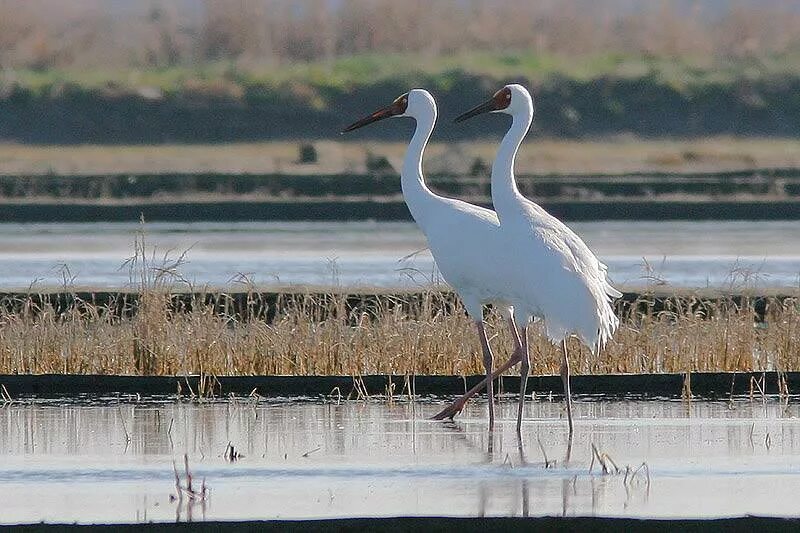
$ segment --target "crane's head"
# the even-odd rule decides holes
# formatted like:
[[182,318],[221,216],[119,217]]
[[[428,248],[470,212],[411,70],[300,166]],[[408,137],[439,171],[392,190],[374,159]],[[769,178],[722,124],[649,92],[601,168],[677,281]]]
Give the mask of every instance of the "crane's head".
[[534,108],[533,104],[533,100],[529,92],[522,85],[516,84],[510,84],[505,86],[494,94],[489,100],[473,108],[454,119],[454,122],[460,122],[484,113],[494,112],[505,113],[514,116],[527,114],[532,117]]
[[429,92],[423,89],[412,89],[412,90],[398,97],[389,105],[376,111],[345,128],[342,133],[349,132],[385,118],[400,117],[407,117],[418,118],[424,114],[431,115],[435,118],[436,114],[436,107],[434,99]]

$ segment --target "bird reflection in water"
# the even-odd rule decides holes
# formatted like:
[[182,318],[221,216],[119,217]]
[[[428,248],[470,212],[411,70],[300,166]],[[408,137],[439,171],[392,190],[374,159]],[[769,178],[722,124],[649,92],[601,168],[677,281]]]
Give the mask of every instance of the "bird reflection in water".
[[[504,435],[502,431],[470,433],[464,424],[453,420],[446,420],[441,425],[455,437],[455,441],[463,445],[467,450],[474,451],[480,450],[482,458],[478,464],[489,467],[499,465],[513,469],[528,469],[532,472],[538,470],[567,468],[571,459],[573,443],[573,434],[568,437],[563,460],[553,459],[549,456],[540,438],[536,437],[536,445],[542,456],[542,461],[529,461],[523,437],[520,433],[514,433],[514,451],[503,448]],[[478,479],[478,503],[477,516],[487,516],[492,494],[492,484],[490,479]],[[519,481],[519,489],[521,496],[521,517],[531,517],[531,480],[529,476],[522,476]],[[566,515],[569,507],[569,495],[576,492],[577,474],[562,479],[562,514]],[[510,509],[509,515],[517,515],[517,509]]]

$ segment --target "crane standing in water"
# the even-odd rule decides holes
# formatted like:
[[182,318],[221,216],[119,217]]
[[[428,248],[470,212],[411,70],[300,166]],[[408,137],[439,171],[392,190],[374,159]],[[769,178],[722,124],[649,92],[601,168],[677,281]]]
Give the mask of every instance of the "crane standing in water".
[[494,211],[458,200],[437,195],[427,187],[422,170],[423,153],[436,122],[437,110],[433,97],[424,89],[414,89],[397,98],[389,105],[348,126],[343,132],[349,132],[385,118],[398,117],[410,117],[416,120],[416,128],[405,155],[401,172],[401,185],[404,198],[414,219],[426,236],[431,252],[443,277],[459,294],[469,315],[475,322],[480,339],[487,378],[489,429],[494,427],[493,378],[493,356],[487,336],[481,310],[485,303],[494,303],[509,320],[515,344],[514,358],[518,360],[522,351],[522,343],[512,317],[509,302],[512,292],[510,264],[506,260],[505,246],[497,216]]
[[567,337],[575,335],[596,354],[612,336],[619,323],[611,305],[611,299],[623,296],[607,279],[607,268],[572,230],[537,204],[524,197],[518,190],[514,174],[514,163],[517,151],[533,120],[533,99],[525,88],[515,83],[501,88],[487,101],[459,116],[457,122],[488,112],[506,113],[512,116],[512,124],[501,142],[491,173],[491,191],[493,204],[500,222],[503,240],[513,246],[516,268],[511,269],[513,295],[510,299],[514,317],[522,329],[520,402],[517,428],[521,425],[522,408],[529,365],[527,327],[532,317],[542,317],[547,338],[562,348],[561,376],[563,381],[570,436],[573,432],[573,424],[567,348]]

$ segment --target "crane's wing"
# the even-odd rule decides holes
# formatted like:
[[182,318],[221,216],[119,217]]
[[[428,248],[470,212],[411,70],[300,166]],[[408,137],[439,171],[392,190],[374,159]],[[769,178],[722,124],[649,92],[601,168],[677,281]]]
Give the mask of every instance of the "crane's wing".
[[623,294],[612,286],[608,279],[608,267],[600,261],[577,234],[559,220],[540,208],[535,213],[534,229],[546,246],[555,251],[561,258],[562,267],[586,278],[586,281],[602,289],[603,293],[610,298],[620,298]]
[[529,207],[528,216],[530,224],[531,245],[540,250],[535,255],[541,262],[541,267],[536,276],[540,278],[539,294],[545,299],[538,302],[545,311],[545,320],[548,324],[548,336],[556,339],[569,332],[577,333],[595,353],[605,344],[619,325],[610,301],[623,295],[610,284],[607,275],[607,268],[578,236],[564,224],[532,202]]

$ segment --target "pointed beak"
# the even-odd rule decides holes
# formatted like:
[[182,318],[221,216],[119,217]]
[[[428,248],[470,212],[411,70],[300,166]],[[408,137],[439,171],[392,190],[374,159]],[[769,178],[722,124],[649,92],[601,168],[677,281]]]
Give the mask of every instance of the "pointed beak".
[[462,122],[475,116],[497,110],[496,109],[496,104],[494,98],[492,98],[485,102],[476,106],[468,111],[458,116],[454,121],[456,123]]
[[357,121],[343,129],[341,133],[349,132],[367,125],[392,116],[392,106],[387,106]]

